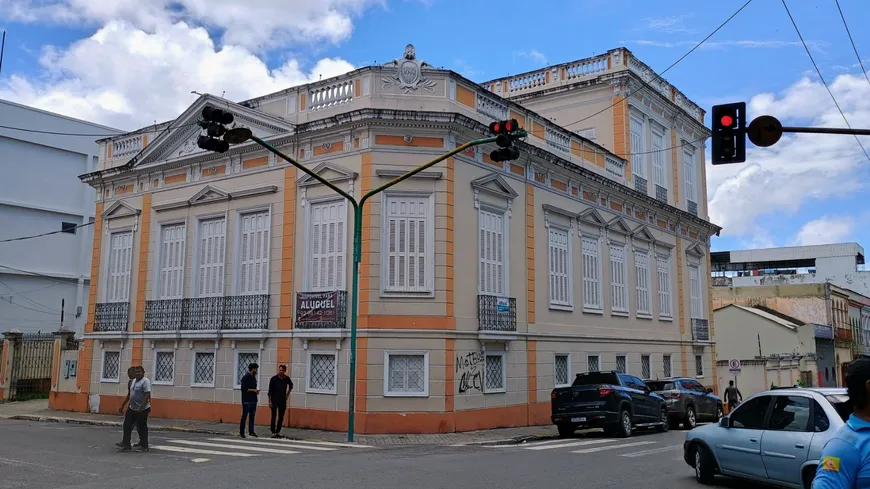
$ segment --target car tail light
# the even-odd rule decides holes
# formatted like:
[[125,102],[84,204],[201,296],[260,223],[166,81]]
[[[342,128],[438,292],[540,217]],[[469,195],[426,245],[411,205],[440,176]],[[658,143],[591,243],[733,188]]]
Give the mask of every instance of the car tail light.
[[556,393],[557,392],[553,391],[551,393],[551,400],[555,400],[556,398]]
[[612,393],[613,392],[612,388],[611,388],[607,386],[599,386],[598,391],[600,396],[606,396]]
[[680,392],[676,391],[672,391],[670,392],[664,392],[661,394],[663,398],[670,399],[679,399],[681,395]]

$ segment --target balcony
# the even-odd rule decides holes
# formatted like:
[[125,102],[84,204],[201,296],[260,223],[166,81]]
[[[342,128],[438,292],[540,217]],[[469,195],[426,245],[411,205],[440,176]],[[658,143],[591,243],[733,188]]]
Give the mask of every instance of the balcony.
[[498,332],[516,332],[517,328],[516,319],[516,299],[514,298],[491,296],[493,295],[478,295],[478,309],[479,331]]
[[692,331],[692,335],[693,341],[710,341],[709,327],[709,323],[707,319],[691,318]]
[[347,291],[339,291],[311,292],[298,292],[296,299],[296,308],[295,329],[342,329],[346,327],[347,313]]
[[269,295],[244,295],[238,296],[174,299],[145,301],[145,331],[165,332],[174,331],[224,331],[268,329],[269,309]]
[[129,323],[129,316],[130,306],[129,302],[113,302],[109,303],[96,303],[94,313],[94,332],[117,332],[126,331]]
[[846,328],[841,328],[837,327],[839,328],[835,328],[835,340],[842,342],[852,343],[853,339],[853,334],[851,330]]

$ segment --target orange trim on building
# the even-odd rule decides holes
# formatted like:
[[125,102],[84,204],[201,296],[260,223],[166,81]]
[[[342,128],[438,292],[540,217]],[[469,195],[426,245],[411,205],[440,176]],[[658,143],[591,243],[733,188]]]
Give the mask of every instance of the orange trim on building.
[[622,212],[623,210],[623,205],[619,203],[611,201],[610,204],[610,208],[618,212]]
[[[145,303],[147,299],[146,291],[148,272],[148,258],[151,224],[151,209],[152,193],[147,193],[143,195],[141,219],[139,226],[140,239],[139,246],[136,303],[134,320],[132,328],[133,332],[144,332]],[[132,366],[142,366],[144,342],[141,338],[132,340]]]
[[454,282],[455,272],[454,268],[455,264],[455,159],[451,157],[446,160],[447,171],[446,180],[446,234],[445,238],[446,252],[445,260],[446,262],[446,296],[445,313],[447,317],[455,317],[455,293]]
[[463,86],[457,84],[456,89],[456,99],[459,103],[472,108],[476,107],[476,95],[473,91],[468,89]]
[[573,155],[578,157],[582,157],[583,153],[583,145],[578,141],[572,139],[571,142],[571,152]]
[[[51,381],[52,389],[56,388],[58,381],[60,373],[60,366],[61,342],[59,338],[55,336],[52,358],[53,358],[52,367],[52,379]],[[0,374],[0,382],[3,379],[2,374]]]
[[683,275],[684,263],[684,252],[682,246],[682,239],[676,236],[676,243],[675,247],[676,253],[678,284],[678,318],[680,326],[680,331],[681,335],[686,334],[686,330],[684,304],[684,280]]
[[131,184],[125,184],[123,185],[119,185],[115,187],[114,186],[114,191],[115,195],[121,195],[128,194],[133,192],[133,185]]
[[354,82],[354,97],[360,97],[362,92],[361,87],[361,80],[357,78]]
[[[367,410],[367,382],[369,378],[368,365],[367,359],[368,355],[368,337],[358,338],[357,347],[356,389],[355,394],[356,396],[354,413],[365,413]],[[355,428],[360,425],[359,421],[355,421]],[[347,425],[345,415],[345,430]]]
[[492,160],[488,153],[482,153],[482,158],[483,162],[487,163],[496,167],[502,169],[504,168],[504,164],[500,162],[496,162]]
[[673,201],[674,205],[679,206],[679,168],[678,153],[676,149],[677,145],[677,135],[676,131],[671,131],[671,140],[672,154],[672,187],[674,199]]
[[535,311],[535,263],[534,222],[535,216],[534,193],[535,190],[532,184],[526,183],[526,249],[527,271],[527,323],[531,324],[536,322]]
[[[279,315],[277,322],[277,330],[288,330],[293,328],[292,320],[293,316],[293,301],[294,295],[293,284],[295,243],[296,235],[295,221],[296,199],[296,175],[297,171],[295,167],[289,166],[284,169],[283,198],[282,247],[280,265],[280,282]],[[279,339],[279,356],[281,343]],[[286,360],[289,362],[289,352]]]
[[417,147],[444,148],[444,142],[443,138],[431,137],[413,137],[411,141],[407,142],[403,136],[387,135],[375,135],[375,144],[379,145],[394,146]]
[[242,168],[246,170],[249,169],[266,166],[268,165],[268,156],[258,157],[249,159],[242,162]]
[[[689,347],[684,344],[681,346],[682,354],[682,376],[687,378],[688,374],[688,361]],[[679,316],[683,316],[682,312]],[[682,329],[682,322],[681,327]]]
[[[621,96],[617,96],[613,107],[614,147],[614,153],[619,156],[627,160],[625,170],[626,181],[631,181],[632,165],[630,157],[631,150],[629,133],[630,131],[630,123],[628,102],[627,97]],[[598,155],[603,159],[604,155]]]
[[299,96],[299,111],[303,113],[306,109],[306,101],[307,101],[305,93],[300,93]]
[[337,152],[341,152],[344,151],[344,141],[337,141],[328,144],[328,148],[325,148],[324,145],[318,145],[313,148],[313,152],[314,156],[320,156]]
[[226,165],[218,165],[220,166],[215,166],[208,168],[202,168],[202,177],[209,177],[222,174],[225,174],[226,169]]
[[567,183],[555,179],[551,179],[551,186],[556,189],[563,191],[567,191]]
[[[362,227],[361,259],[359,269],[359,297],[358,312],[360,317],[368,315],[370,292],[372,288],[371,265],[371,246],[372,220],[371,201],[363,208]],[[373,188],[373,153],[369,151],[361,154],[360,187],[360,195],[364,195]]]
[[[93,344],[94,340],[90,339],[85,339],[82,346],[79,351],[79,355],[77,364],[78,366],[77,370],[79,374],[76,381],[78,390],[86,395],[90,392],[90,381],[93,351]],[[93,280],[94,276],[92,276],[92,287],[93,285]],[[85,405],[87,407],[87,400]]]
[[445,341],[445,368],[444,372],[445,384],[445,412],[449,413],[454,411],[455,407],[455,382],[454,378],[455,360],[455,339],[451,338],[447,338]]
[[[8,348],[9,340],[4,339],[0,344],[0,350],[2,350],[2,353],[0,353],[0,385],[4,385],[7,373],[8,353]],[[0,400],[4,399],[0,395]]]
[[180,174],[172,175],[164,178],[164,184],[169,185],[181,183],[185,183],[187,178],[185,172]]
[[531,134],[541,140],[545,140],[545,126],[532,119],[531,125],[532,131],[531,129]]
[[515,164],[511,163],[510,166],[510,172],[514,174],[522,176],[525,175],[525,170],[522,166]]
[[399,315],[360,315],[357,326],[361,329],[398,329],[421,330],[450,330],[455,329],[455,318],[444,316],[421,316]]
[[[529,340],[526,342],[527,352],[527,384],[528,404],[530,407],[537,403],[537,361],[536,340]],[[527,423],[531,423],[531,416],[528,417]],[[528,413],[531,414],[531,409]]]

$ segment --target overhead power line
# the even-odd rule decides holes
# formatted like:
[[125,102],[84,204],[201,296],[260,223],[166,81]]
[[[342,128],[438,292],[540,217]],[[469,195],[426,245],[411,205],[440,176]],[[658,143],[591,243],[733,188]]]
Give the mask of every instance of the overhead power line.
[[[49,232],[33,235],[11,238],[0,240],[0,243],[25,240],[56,234],[62,233],[66,233],[68,230],[60,230]],[[67,228],[70,229],[76,229],[92,225],[95,223],[90,221],[89,223],[85,223],[75,226],[75,228]]]
[[[820,69],[813,57],[810,50],[805,41],[787,5],[786,0],[782,0],[782,3],[791,22],[808,56],[820,79],[833,101],[837,109],[841,115],[849,129],[853,129],[852,128],[845,114],[828,84],[825,80]],[[870,156],[857,135],[853,136],[858,143],[868,160],[870,160]]]
[[870,77],[867,72],[864,66],[863,61],[857,49],[856,45],[852,36],[850,30],[846,21],[844,13],[840,5],[839,0],[835,0],[836,5],[842,20],[844,26],[852,46],[855,55],[865,77],[870,84]]

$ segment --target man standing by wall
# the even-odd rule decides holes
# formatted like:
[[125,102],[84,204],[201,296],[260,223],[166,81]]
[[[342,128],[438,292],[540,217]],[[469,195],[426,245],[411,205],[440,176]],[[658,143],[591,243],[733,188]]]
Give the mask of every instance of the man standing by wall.
[[292,380],[286,374],[286,365],[280,365],[278,369],[278,373],[270,379],[268,394],[269,404],[271,411],[271,419],[270,426],[272,434],[272,438],[281,438],[280,431],[282,427],[285,414],[287,407],[287,401],[293,388]]
[[241,389],[242,413],[240,424],[240,437],[245,439],[245,426],[246,418],[248,421],[248,434],[254,437],[258,437],[254,430],[255,417],[258,401],[258,396],[260,391],[257,386],[257,374],[259,366],[255,362],[248,365],[248,372],[242,378],[240,382]]

